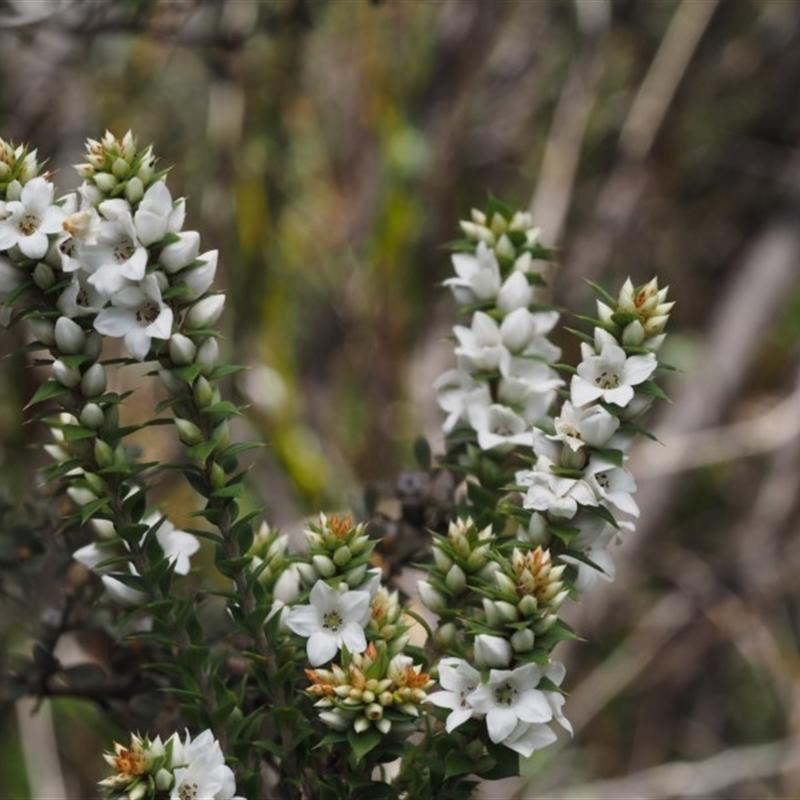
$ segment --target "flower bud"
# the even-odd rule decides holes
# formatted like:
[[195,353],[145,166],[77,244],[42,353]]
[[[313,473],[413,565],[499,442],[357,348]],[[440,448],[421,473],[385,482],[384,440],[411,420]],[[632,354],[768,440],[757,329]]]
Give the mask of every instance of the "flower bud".
[[433,557],[434,563],[439,571],[446,574],[447,572],[453,564],[452,559],[438,547],[434,546],[433,551]]
[[345,581],[349,587],[355,589],[361,586],[367,574],[367,563],[362,563],[346,571],[344,577]]
[[72,355],[82,353],[84,345],[86,340],[86,336],[81,326],[68,317],[61,316],[56,322],[54,332],[56,346],[65,354]]
[[227,475],[222,467],[218,463],[214,462],[212,465],[210,472],[211,483],[214,490],[223,488],[227,482]]
[[118,179],[110,173],[104,172],[100,172],[94,175],[94,183],[100,190],[106,194],[110,193],[118,184]]
[[99,467],[102,468],[108,467],[114,464],[114,454],[112,449],[109,444],[101,439],[97,438],[94,442],[94,454],[95,460]]
[[83,347],[83,353],[89,361],[97,361],[103,349],[103,338],[96,330],[91,330],[86,335],[86,341]]
[[17,201],[21,198],[22,183],[16,179],[9,182],[6,188],[6,201]]
[[93,398],[101,395],[106,391],[107,382],[105,369],[100,363],[95,363],[85,371],[81,380],[81,391],[84,396],[88,398]]
[[430,610],[437,613],[447,607],[447,601],[443,594],[437,590],[426,581],[419,581],[417,585],[420,598],[423,604]]
[[133,205],[137,204],[142,198],[144,194],[144,187],[141,179],[137,176],[133,176],[126,184],[124,193],[127,200]]
[[178,234],[179,239],[165,246],[159,257],[159,262],[164,271],[171,274],[185,268],[197,258],[199,252],[200,236],[197,231],[186,231]]
[[188,337],[180,333],[173,333],[169,342],[169,352],[171,360],[177,365],[181,366],[193,363],[197,353],[197,348],[193,341]]
[[33,274],[33,280],[37,287],[44,291],[45,291],[52,287],[56,282],[56,278],[52,268],[40,261],[34,269]]
[[645,337],[645,329],[640,321],[637,319],[626,325],[622,332],[622,343],[627,346],[631,346],[635,347],[641,345]]
[[82,410],[80,414],[79,421],[82,426],[91,430],[96,430],[101,427],[105,419],[103,412],[100,406],[95,403],[87,403]]
[[446,586],[456,595],[460,594],[466,587],[466,576],[463,570],[457,564],[453,564],[446,574],[445,581]]
[[529,652],[533,649],[535,640],[535,635],[533,631],[529,629],[523,629],[515,632],[511,637],[510,642],[513,649],[516,653],[524,653]]
[[127,161],[121,158],[117,158],[113,163],[111,169],[112,173],[118,178],[124,178],[130,169],[130,166]]
[[161,792],[167,792],[171,787],[174,779],[172,773],[165,768],[160,768],[155,776],[155,785],[157,790]]
[[480,667],[504,668],[510,665],[513,655],[513,651],[511,645],[505,638],[483,634],[479,634],[475,639],[474,654],[475,663]]
[[352,553],[349,547],[343,545],[336,550],[333,554],[333,561],[337,567],[343,567],[351,561],[352,557]]
[[371,727],[371,721],[362,716],[356,718],[353,722],[353,727],[354,731],[358,734],[363,733]]
[[203,376],[199,376],[196,380],[193,387],[193,394],[197,404],[201,409],[210,405],[214,402],[214,391],[212,386],[208,380]]
[[199,427],[194,423],[189,420],[183,418],[175,417],[174,422],[177,429],[180,441],[189,446],[197,444],[203,440],[203,434]]
[[216,338],[212,336],[205,339],[203,341],[197,349],[196,358],[196,363],[203,365],[203,374],[208,375],[217,364],[219,356],[219,346]]
[[70,388],[75,388],[81,381],[81,375],[79,370],[73,367],[69,367],[60,360],[55,360],[52,365],[52,371],[55,378],[61,385]]
[[207,328],[214,324],[220,316],[223,310],[225,302],[225,294],[216,294],[203,298],[190,307],[186,315],[185,323],[189,330]]
[[518,609],[523,616],[529,618],[536,616],[539,606],[538,602],[535,596],[531,595],[524,595],[521,599],[518,605]]
[[336,566],[329,556],[321,554],[315,554],[311,560],[313,565],[318,574],[323,577],[326,578],[332,577],[336,572]]

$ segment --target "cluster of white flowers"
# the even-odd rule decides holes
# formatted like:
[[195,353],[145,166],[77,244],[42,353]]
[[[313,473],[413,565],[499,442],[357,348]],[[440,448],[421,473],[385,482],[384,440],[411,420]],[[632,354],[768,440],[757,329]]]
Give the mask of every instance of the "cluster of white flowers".
[[[490,669],[488,680],[483,681],[481,673],[465,660],[451,657],[442,659],[439,665],[439,681],[443,689],[430,694],[427,700],[440,707],[451,709],[445,724],[447,732],[451,732],[470,719],[484,719],[490,740],[496,744],[502,744],[525,757],[555,741],[556,735],[548,723],[555,720],[565,729],[571,732],[571,726],[562,713],[564,698],[555,688],[562,682],[565,672],[563,665],[552,661],[545,670],[532,662],[512,669]],[[544,680],[551,685],[552,689],[536,689]]]
[[154,739],[132,735],[129,747],[115,742],[114,752],[105,754],[105,761],[115,770],[114,774],[99,783],[113,800],[214,800],[245,800],[235,794],[236,786],[233,771],[227,766],[220,746],[210,730],[206,730],[193,739],[187,730],[184,740],[174,733],[164,743],[159,736]]
[[[653,380],[671,304],[655,279],[636,289],[628,279],[616,299],[602,292],[594,332],[581,343],[581,360],[566,391],[552,366],[560,351],[545,338],[557,321],[557,313],[535,303],[534,286],[540,280],[531,269],[534,257],[548,257],[528,216],[491,201],[487,212],[472,211],[472,220],[460,224],[468,240],[451,259],[457,276],[445,281],[471,318],[471,325],[455,327],[457,368],[442,375],[437,382],[450,463],[467,471],[467,509],[493,524],[478,525],[468,516],[451,523],[446,536],[434,535],[433,560],[418,588],[422,602],[439,616],[438,641],[445,656],[437,667],[442,690],[428,696],[432,704],[451,710],[444,725],[449,732],[472,720],[481,721],[490,740],[526,756],[554,740],[553,721],[571,730],[562,712],[564,667],[550,657],[557,642],[574,634],[557,616],[563,601],[587,589],[599,575],[612,580],[615,571],[606,547],[638,514],[634,478],[624,466],[636,429],[631,420],[645,412],[659,391]],[[484,474],[470,467],[487,463],[469,455],[475,445],[494,466]],[[551,409],[560,393],[560,409]]]
[[615,301],[598,301],[598,323],[591,338],[581,344],[582,359],[570,381],[569,399],[564,401],[549,433],[535,432],[536,461],[532,468],[516,472],[516,484],[523,493],[522,505],[532,513],[525,537],[534,543],[549,544],[554,530],[567,539],[568,548],[559,558],[579,570],[574,585],[579,592],[588,588],[598,576],[611,580],[614,576],[614,565],[606,547],[622,528],[630,530],[640,511],[633,497],[637,485],[632,474],[623,466],[635,436],[629,423],[649,408],[658,390],[651,380],[659,364],[657,354],[664,338],[664,329],[673,303],[666,301],[667,290],[658,288],[657,278],[637,289],[628,278]]
[[559,358],[561,352],[546,338],[560,316],[556,311],[542,308],[534,303],[534,285],[540,280],[534,262],[548,251],[538,243],[539,230],[531,226],[530,215],[522,213],[512,215],[491,209],[487,214],[474,209],[471,222],[460,223],[468,239],[465,251],[454,253],[451,260],[457,276],[445,281],[458,301],[472,313],[470,324],[455,326],[457,366],[441,375],[435,383],[439,404],[448,415],[443,426],[446,435],[462,430],[473,431],[480,449],[505,452],[517,445],[533,446],[532,427],[543,422],[562,382],[550,364]]

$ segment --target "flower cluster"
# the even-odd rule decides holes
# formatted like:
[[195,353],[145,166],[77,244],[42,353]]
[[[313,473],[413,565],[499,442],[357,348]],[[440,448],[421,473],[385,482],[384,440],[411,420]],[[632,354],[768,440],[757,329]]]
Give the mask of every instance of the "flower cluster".
[[621,528],[631,528],[640,511],[633,497],[636,487],[634,476],[623,466],[637,431],[632,422],[647,410],[660,391],[652,379],[659,365],[657,354],[664,338],[664,329],[673,304],[666,301],[667,289],[659,289],[656,278],[636,289],[630,280],[625,281],[616,300],[606,295],[598,304],[598,319],[592,335],[581,343],[582,359],[571,379],[569,394],[547,433],[537,433],[535,449],[536,459],[531,468],[519,470],[514,479],[523,496],[521,505],[531,513],[525,537],[546,546],[556,537],[564,546],[558,559],[577,568],[576,589],[583,592],[598,576],[611,580],[615,572],[606,547]]
[[107,792],[107,796],[114,800],[160,800],[167,797],[172,800],[244,800],[235,794],[236,786],[233,770],[227,765],[220,746],[210,730],[206,730],[193,739],[187,731],[183,742],[176,733],[163,742],[160,737],[151,739],[133,734],[129,746],[115,743],[114,752],[105,754],[105,760],[114,770],[114,774],[99,783]]
[[335,730],[344,731],[352,727],[355,732],[363,733],[373,726],[384,735],[394,732],[406,735],[415,729],[421,706],[427,699],[427,690],[434,682],[409,656],[401,654],[390,656],[388,649],[383,643],[371,643],[362,653],[346,653],[341,666],[335,664],[329,669],[306,670],[310,682],[309,693],[318,699],[315,705],[322,710],[319,715],[323,722]]
[[[611,580],[614,568],[606,547],[638,514],[635,480],[624,464],[637,428],[634,422],[660,393],[653,379],[659,366],[658,353],[672,305],[655,279],[638,288],[626,280],[617,298],[601,293],[593,336],[584,336],[579,363],[556,411],[552,411],[561,382],[548,362],[558,359],[558,350],[545,338],[558,316],[536,304],[531,266],[533,256],[548,257],[545,249],[532,253],[538,238],[527,216],[491,201],[486,212],[473,211],[472,220],[460,224],[469,241],[452,257],[456,276],[445,281],[471,318],[470,327],[455,327],[457,367],[438,379],[439,403],[448,416],[443,425],[448,447],[447,460],[466,474],[464,516],[450,524],[447,535],[433,535],[433,559],[419,588],[420,600],[439,617],[436,641],[442,657],[438,670],[442,690],[429,695],[430,703],[450,710],[444,725],[449,732],[472,720],[481,721],[489,740],[526,756],[554,740],[553,721],[570,730],[561,710],[564,700],[558,689],[565,671],[550,655],[558,641],[575,636],[558,615],[564,600],[587,589],[599,574]],[[476,443],[484,459],[469,456]]]
[[[456,366],[435,382],[448,449],[441,466],[465,478],[456,493],[457,515],[434,534],[418,596],[438,620],[432,629],[382,580],[370,527],[347,516],[321,515],[304,530],[305,550],[292,553],[288,537],[240,510],[244,475],[236,456],[253,445],[230,442],[230,420],[241,409],[222,398],[217,381],[237,368],[218,364],[218,334],[212,328],[223,309],[225,296],[212,290],[218,253],[201,251],[199,233],[184,230],[185,202],[172,197],[150,147],[139,151],[131,134],[88,141],[79,190],[59,200],[34,151],[0,142],[0,290],[6,321],[28,319],[49,377],[30,403],[55,402],[59,410],[40,415],[51,432],[49,475],[77,509],[69,521],[94,537],[72,556],[98,576],[112,602],[146,612],[149,625],[130,626],[146,644],[147,676],[139,689],[173,697],[203,734],[151,739],[136,735],[105,757],[115,773],[101,783],[109,797],[131,800],[234,799],[237,784],[215,735],[221,738],[248,794],[271,788],[313,796],[386,795],[380,765],[403,756],[393,791],[398,796],[455,796],[474,784],[469,774],[518,774],[518,760],[555,741],[557,727],[572,730],[563,713],[564,666],[552,657],[557,642],[575,636],[560,616],[562,605],[600,577],[614,577],[607,546],[638,514],[634,479],[625,466],[640,416],[658,395],[659,353],[672,304],[655,279],[637,288],[627,280],[616,298],[601,292],[592,334],[584,336],[578,367],[555,366],[561,351],[547,338],[560,316],[535,293],[543,281],[536,264],[551,257],[528,216],[494,201],[460,225],[464,234],[451,260],[456,274],[445,282],[469,319],[454,328]],[[168,393],[145,424],[169,422],[160,415],[169,409],[183,450],[178,468],[202,501],[203,530],[182,531],[146,502],[157,472],[128,441],[138,426],[120,426],[119,407],[126,395],[109,390],[108,368],[148,360]],[[215,575],[196,592],[177,592],[172,578],[189,574],[198,534],[212,543]],[[422,647],[411,643],[415,618],[430,634]],[[104,352],[107,338],[121,339],[127,358]],[[449,758],[467,740],[477,762]],[[57,660],[38,652],[37,669],[60,670]],[[120,624],[118,645],[129,635]]]
[[455,326],[457,366],[441,375],[436,382],[439,406],[448,414],[443,426],[445,434],[462,433],[467,442],[476,439],[481,450],[506,453],[516,445],[531,445],[531,427],[543,422],[562,382],[550,364],[559,358],[560,352],[546,337],[558,320],[558,312],[534,303],[534,287],[542,280],[536,269],[536,260],[549,256],[549,250],[538,242],[539,230],[532,227],[529,214],[513,213],[503,205],[492,200],[486,213],[473,210],[472,222],[461,222],[466,238],[451,259],[457,276],[445,281],[459,303],[471,313],[470,324]]
[[447,731],[451,732],[471,719],[484,720],[490,740],[496,744],[502,744],[525,757],[555,741],[556,735],[548,723],[555,719],[565,729],[571,732],[571,726],[562,713],[564,698],[556,689],[566,673],[562,664],[553,661],[545,670],[532,662],[511,670],[491,669],[487,680],[483,680],[480,672],[463,659],[445,658],[439,664],[439,679],[442,689],[429,695],[428,700],[435,705],[450,710],[445,725]]

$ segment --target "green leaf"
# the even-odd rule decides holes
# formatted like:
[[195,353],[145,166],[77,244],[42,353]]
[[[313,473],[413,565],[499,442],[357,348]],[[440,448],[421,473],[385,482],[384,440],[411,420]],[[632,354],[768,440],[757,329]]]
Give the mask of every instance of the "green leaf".
[[205,463],[208,458],[216,447],[216,443],[212,441],[204,441],[187,448],[186,452],[188,457],[200,463]]
[[663,390],[652,380],[648,380],[636,386],[636,391],[645,394],[653,396],[664,401],[671,402],[669,398]]
[[380,743],[383,737],[377,729],[371,727],[362,733],[356,733],[353,727],[349,729],[347,735],[348,744],[352,750],[356,763],[360,763],[366,755],[377,747]]
[[477,765],[475,759],[470,757],[461,751],[455,750],[451,750],[447,754],[445,761],[445,778],[448,779],[473,773]]
[[547,530],[567,545],[581,532],[579,528],[568,526],[548,524]]
[[78,425],[65,425],[61,428],[66,442],[71,442],[86,439],[96,438],[96,432]]
[[592,281],[587,279],[586,282],[594,291],[606,305],[613,309],[617,307],[617,300],[611,296],[608,292],[599,285]]
[[413,446],[414,455],[417,462],[421,469],[426,470],[430,469],[432,461],[432,451],[429,443],[424,436],[420,436],[415,439]]
[[623,467],[624,455],[623,451],[616,449],[610,449],[592,448],[592,453],[596,455],[602,459],[611,463],[617,467]]
[[107,509],[110,505],[110,498],[106,497],[103,497],[82,506],[80,510],[82,523],[85,524],[101,510]]
[[237,482],[225,486],[215,491],[210,496],[214,498],[233,498],[241,496],[244,491],[244,486],[242,482]]
[[63,395],[71,391],[51,378],[40,386],[37,390],[34,395],[25,407],[27,409],[32,407],[37,404]]

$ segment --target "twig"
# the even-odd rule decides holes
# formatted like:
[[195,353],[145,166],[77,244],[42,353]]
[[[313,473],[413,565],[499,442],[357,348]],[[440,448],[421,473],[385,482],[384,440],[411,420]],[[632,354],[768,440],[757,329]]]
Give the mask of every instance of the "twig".
[[[647,800],[666,797],[683,798],[708,797],[738,783],[775,776],[800,765],[798,742],[794,740],[781,740],[767,744],[727,749],[705,760],[693,762],[675,762],[639,772],[622,779],[602,780],[548,792],[548,800],[622,800]],[[787,759],[786,753],[796,753],[795,758]]]

